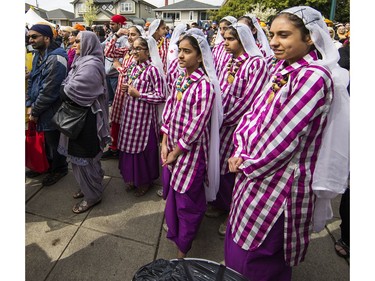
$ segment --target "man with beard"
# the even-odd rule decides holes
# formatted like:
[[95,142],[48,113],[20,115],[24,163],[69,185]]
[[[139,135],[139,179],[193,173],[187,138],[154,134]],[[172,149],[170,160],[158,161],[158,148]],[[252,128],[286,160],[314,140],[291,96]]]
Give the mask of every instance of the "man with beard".
[[[114,59],[109,57],[105,57],[105,64],[106,78],[108,90],[109,98],[109,105],[111,106],[113,101],[117,86],[118,80],[118,72],[113,66]],[[125,17],[121,15],[113,15],[109,24],[110,26],[111,32],[107,38],[101,44],[104,50],[106,43],[110,41],[116,33],[122,26],[126,21]],[[123,36],[116,41],[116,48],[124,47],[127,42],[127,36]],[[122,59],[118,60],[121,64]]]
[[[66,161],[66,157],[61,155],[57,151],[60,136],[60,132],[55,128],[51,122],[52,118],[57,111],[61,104],[59,91],[62,81],[65,79],[67,70],[67,55],[65,50],[59,46],[53,39],[53,28],[48,24],[39,23],[32,26],[28,32],[29,42],[35,51],[35,55],[32,64],[32,70],[29,77],[26,103],[26,107],[29,107],[29,120],[36,123],[36,129],[39,131],[44,131],[46,152],[49,165],[48,175],[42,181],[43,186],[49,186],[54,184],[68,173],[68,165]],[[42,174],[31,170],[26,172],[26,177],[33,178]]]

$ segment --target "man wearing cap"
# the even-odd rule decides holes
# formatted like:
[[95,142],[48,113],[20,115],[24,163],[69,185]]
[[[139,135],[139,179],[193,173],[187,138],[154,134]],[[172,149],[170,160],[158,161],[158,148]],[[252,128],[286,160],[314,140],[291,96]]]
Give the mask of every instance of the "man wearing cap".
[[[63,80],[65,79],[67,70],[67,56],[66,51],[57,44],[53,39],[53,27],[48,24],[39,23],[32,26],[28,32],[29,42],[36,52],[32,64],[32,70],[29,76],[26,103],[26,105],[29,109],[29,118],[30,122],[35,122],[37,131],[44,131],[46,152],[49,165],[48,175],[42,181],[43,186],[53,185],[68,173],[68,165],[66,161],[66,157],[61,155],[57,151],[60,136],[60,132],[55,128],[51,122],[52,118],[57,111],[61,104],[60,97],[60,87]],[[31,170],[26,172],[26,177],[33,178],[41,174]]]
[[[105,57],[105,66],[106,76],[109,98],[109,105],[111,105],[116,91],[118,80],[118,72],[113,66],[113,58]],[[106,40],[101,43],[104,49],[107,42],[109,42],[116,34],[116,33],[122,26],[126,22],[126,18],[121,15],[115,15],[111,17],[110,25],[111,33],[106,39]],[[127,44],[127,37],[122,35],[119,39],[118,37],[116,43],[116,48],[123,47]],[[119,62],[122,63],[122,59],[119,59]]]

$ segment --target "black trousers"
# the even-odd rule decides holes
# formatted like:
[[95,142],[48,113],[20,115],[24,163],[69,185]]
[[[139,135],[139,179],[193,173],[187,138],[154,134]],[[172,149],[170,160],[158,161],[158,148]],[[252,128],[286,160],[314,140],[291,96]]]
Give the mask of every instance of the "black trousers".
[[54,131],[44,131],[45,139],[45,141],[46,153],[49,164],[50,165],[49,172],[64,172],[68,170],[68,164],[66,160],[66,157],[58,153],[57,149],[58,147],[60,136],[60,131],[56,130],[52,130]]
[[340,225],[341,231],[341,238],[346,245],[350,246],[350,209],[350,198],[349,193],[350,195],[350,190],[348,187],[345,192],[342,196],[339,209],[340,216],[342,221]]

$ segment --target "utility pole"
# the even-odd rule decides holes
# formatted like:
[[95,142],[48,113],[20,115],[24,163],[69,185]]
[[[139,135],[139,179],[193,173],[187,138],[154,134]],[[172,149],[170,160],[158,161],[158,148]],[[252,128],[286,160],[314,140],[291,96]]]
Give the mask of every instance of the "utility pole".
[[336,4],[336,0],[332,0],[331,3],[330,16],[330,20],[333,21],[334,21],[335,16]]

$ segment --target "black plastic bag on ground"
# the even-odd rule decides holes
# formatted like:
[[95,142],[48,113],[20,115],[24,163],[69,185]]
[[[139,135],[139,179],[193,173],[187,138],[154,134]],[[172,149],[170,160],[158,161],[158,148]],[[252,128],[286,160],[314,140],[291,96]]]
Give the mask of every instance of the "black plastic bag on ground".
[[135,274],[132,281],[225,281],[250,281],[240,274],[218,263],[206,260],[186,258],[187,259],[179,259],[169,260],[159,259],[141,267]]

